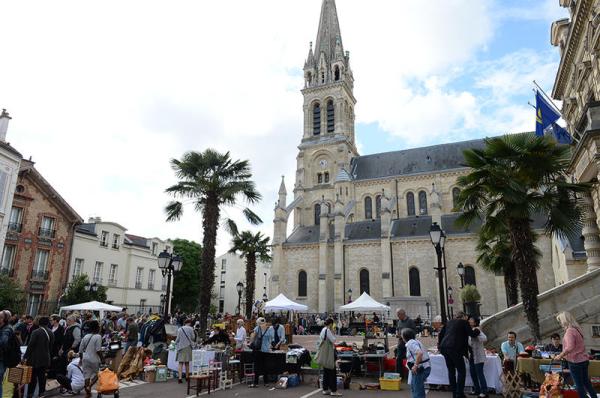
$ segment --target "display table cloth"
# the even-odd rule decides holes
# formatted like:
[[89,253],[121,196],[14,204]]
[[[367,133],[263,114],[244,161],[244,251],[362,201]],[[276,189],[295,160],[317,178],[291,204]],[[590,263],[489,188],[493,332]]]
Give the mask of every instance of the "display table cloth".
[[[540,384],[543,383],[545,378],[544,373],[540,369],[540,365],[548,365],[553,361],[549,359],[521,358],[517,358],[517,371],[520,373],[524,373],[529,374],[532,380],[533,381]],[[590,377],[600,377],[600,361],[594,360],[590,362],[588,372]]]
[[[210,361],[215,359],[216,351],[212,351],[199,349],[200,350],[192,350],[192,361],[190,365],[192,372],[198,371],[202,368],[205,368],[209,366]],[[178,371],[178,363],[176,360],[176,351],[169,350],[168,355],[168,368],[172,370]]]
[[[486,361],[484,367],[484,373],[488,387],[489,388],[493,388],[497,393],[501,393],[503,387],[501,379],[502,371],[502,364],[500,358],[496,355],[490,355],[486,357]],[[449,385],[448,374],[444,357],[439,354],[430,354],[431,373],[426,382],[428,384],[445,385]],[[474,386],[470,375],[468,362],[465,358],[465,364],[467,371],[465,386]]]

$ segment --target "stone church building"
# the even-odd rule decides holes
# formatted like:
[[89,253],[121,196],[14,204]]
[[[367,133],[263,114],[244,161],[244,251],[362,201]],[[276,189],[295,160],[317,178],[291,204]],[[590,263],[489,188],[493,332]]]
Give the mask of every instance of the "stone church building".
[[[293,196],[289,196],[283,180],[275,209],[271,287],[273,296],[283,291],[290,299],[308,305],[310,312],[332,311],[366,291],[375,299],[396,308],[403,306],[413,316],[419,314],[423,317],[439,314],[439,295],[437,277],[437,257],[429,237],[431,223],[438,223],[446,233],[445,257],[448,285],[452,290],[454,313],[460,308],[461,281],[456,266],[462,262],[465,267],[464,283],[476,284],[482,295],[481,313],[487,316],[507,307],[503,277],[486,272],[476,265],[476,229],[458,229],[454,223],[459,214],[454,210],[458,193],[457,178],[470,170],[462,165],[464,149],[484,146],[483,139],[360,156],[355,145],[355,115],[354,78],[350,64],[350,55],[344,48],[334,0],[323,0],[316,44],[311,46],[304,67],[305,86],[303,90],[304,130],[300,140]],[[585,272],[585,254],[582,240],[560,241],[545,235],[541,229],[537,245],[543,254],[538,275],[540,291],[545,291]],[[288,237],[288,224],[292,222],[291,233]],[[542,221],[533,224],[541,228]]]

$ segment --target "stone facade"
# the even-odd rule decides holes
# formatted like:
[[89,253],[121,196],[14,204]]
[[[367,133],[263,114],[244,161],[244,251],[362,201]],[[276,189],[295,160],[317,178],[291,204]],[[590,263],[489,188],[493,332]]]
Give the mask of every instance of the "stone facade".
[[[20,214],[12,212],[12,204],[19,172],[21,158],[21,154],[6,141],[6,136],[9,122],[11,118],[4,108],[0,113],[0,248],[4,248],[6,232],[20,229],[22,224],[20,219],[16,216]],[[12,272],[12,263],[14,259],[14,253],[9,251],[5,256],[3,251],[3,256],[0,265],[0,273],[9,274]]]
[[[454,309],[460,308],[459,290],[462,284],[455,268],[459,262],[473,268],[476,284],[483,295],[481,311],[485,316],[506,308],[506,295],[502,278],[485,272],[476,265],[476,229],[459,230],[454,224],[456,216],[454,201],[458,193],[457,178],[469,172],[463,165],[463,149],[483,147],[483,139],[372,155],[359,156],[354,139],[354,77],[351,70],[349,52],[344,51],[334,0],[324,0],[315,48],[311,45],[304,69],[304,127],[299,149],[292,202],[288,203],[286,186],[282,180],[274,213],[273,264],[271,283],[273,294],[284,292],[292,299],[308,305],[310,311],[331,312],[366,289],[378,301],[390,303],[393,309],[401,306],[424,316],[437,314],[440,303],[436,271],[437,257],[429,238],[429,228],[434,221],[442,226],[448,236],[445,253],[448,284],[454,291]],[[543,254],[538,275],[540,290],[544,291],[571,277],[566,271],[557,279],[554,270],[571,266],[579,261],[572,253],[578,253],[578,241],[554,241],[543,233],[542,222],[533,223],[540,236],[537,243]],[[287,234],[288,221],[293,212],[293,229],[291,235]]]
[[167,278],[163,277],[158,266],[158,254],[164,250],[171,252],[173,246],[171,242],[155,238],[146,238],[135,235],[127,234],[127,229],[118,223],[103,221],[99,218],[90,218],[88,222],[77,227],[74,242],[69,275],[69,282],[76,276],[82,274],[88,274],[90,282],[107,287],[107,301],[112,304],[126,308],[131,313],[163,312],[163,305],[161,295],[166,294]]
[[27,294],[26,308],[19,308],[20,311],[26,310],[28,314],[48,313],[56,309],[67,282],[70,255],[75,227],[81,223],[81,218],[38,172],[31,161],[22,160],[13,201],[13,211],[20,211],[21,228],[9,230],[6,239],[4,253],[12,252],[10,273],[24,288]]
[[[237,254],[227,253],[220,256],[215,259],[216,268],[212,303],[216,308],[218,313],[225,314],[225,313],[236,314],[238,305],[238,295],[236,286],[238,282],[246,283],[245,269],[245,259],[241,258]],[[271,263],[257,262],[255,278],[255,290],[254,294],[255,300],[263,300],[263,294],[269,299],[275,297],[271,295],[270,286],[268,282],[271,277]],[[242,314],[245,310],[245,293],[242,293],[241,302]]]

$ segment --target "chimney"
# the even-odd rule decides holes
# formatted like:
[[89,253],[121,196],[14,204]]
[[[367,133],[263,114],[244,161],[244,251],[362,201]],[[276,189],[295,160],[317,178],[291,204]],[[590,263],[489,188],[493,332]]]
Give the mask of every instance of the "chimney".
[[2,113],[0,115],[0,140],[2,141],[6,141],[6,137],[9,121],[11,118],[8,112],[6,112],[6,109],[2,109]]

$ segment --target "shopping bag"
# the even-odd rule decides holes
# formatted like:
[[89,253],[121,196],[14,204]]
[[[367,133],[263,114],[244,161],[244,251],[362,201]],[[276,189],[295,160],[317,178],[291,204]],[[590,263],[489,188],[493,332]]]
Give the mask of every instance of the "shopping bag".
[[0,397],[1,398],[12,398],[13,396],[14,388],[14,384],[8,381],[8,372],[5,372],[4,379],[3,377],[2,384],[2,397]]
[[33,367],[21,364],[14,368],[9,368],[7,371],[8,376],[8,381],[12,383],[21,385],[25,384],[29,384],[31,382],[32,374],[32,368]]
[[117,376],[114,372],[107,368],[102,371],[98,372],[98,380],[97,384],[96,389],[98,393],[112,392],[118,390],[119,386],[119,381]]

